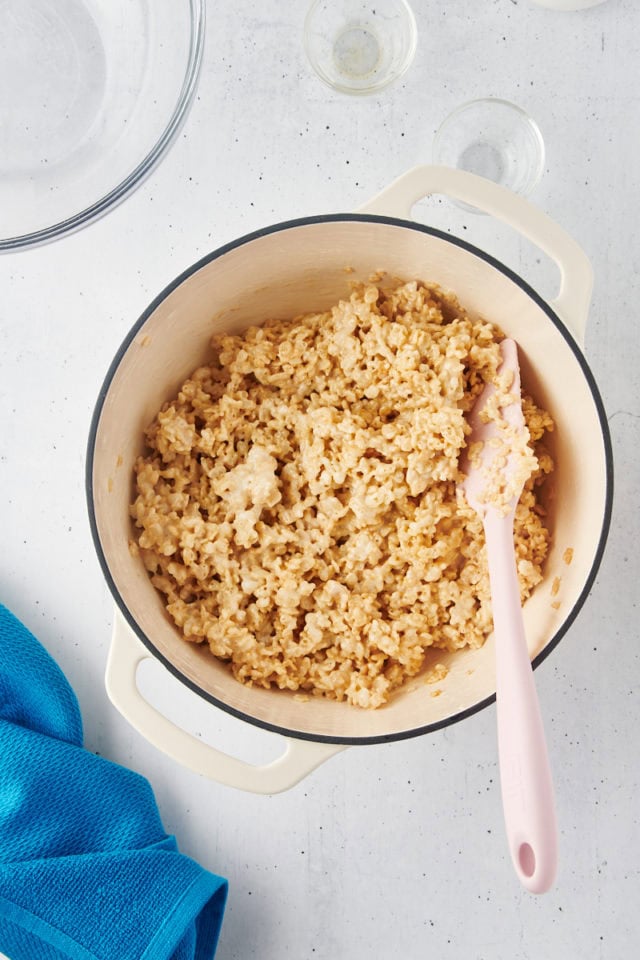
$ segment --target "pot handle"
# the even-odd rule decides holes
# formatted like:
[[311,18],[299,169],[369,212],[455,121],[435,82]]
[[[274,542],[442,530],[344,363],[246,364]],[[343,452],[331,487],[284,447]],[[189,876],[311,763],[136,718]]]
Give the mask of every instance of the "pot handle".
[[560,290],[551,304],[580,345],[584,344],[585,333],[593,285],[593,272],[590,261],[578,243],[559,225],[539,209],[517,194],[489,180],[468,172],[448,167],[422,165],[407,171],[361,208],[357,212],[410,219],[413,206],[422,198],[435,193],[453,197],[497,218],[514,228],[554,260],[560,270]]
[[146,739],[162,752],[183,766],[205,777],[235,788],[259,794],[275,794],[291,788],[327,759],[344,749],[344,745],[285,738],[286,746],[284,753],[273,762],[260,766],[253,765],[231,756],[201,741],[173,723],[141,696],[136,681],[137,666],[151,656],[118,612],[114,621],[111,645],[106,670],[106,688],[109,699],[127,721]]

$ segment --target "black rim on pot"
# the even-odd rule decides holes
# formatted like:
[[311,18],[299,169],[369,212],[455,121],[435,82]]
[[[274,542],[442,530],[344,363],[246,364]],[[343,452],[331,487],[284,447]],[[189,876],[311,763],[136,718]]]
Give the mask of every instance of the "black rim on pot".
[[290,229],[319,223],[359,221],[379,223],[410,229],[436,237],[465,250],[488,263],[522,289],[540,308],[561,334],[573,353],[587,382],[597,412],[604,446],[606,473],[604,513],[597,548],[589,574],[578,598],[559,629],[545,647],[532,661],[533,668],[538,667],[557,646],[574,622],[593,585],[603,556],[611,520],[613,497],[613,452],[605,409],[592,372],[581,350],[559,317],[525,280],[495,258],[465,241],[426,225],[394,217],[347,213],[315,216],[290,220],[263,228],[224,245],[202,258],[180,274],[154,299],[132,327],[111,362],[98,396],[90,425],[86,460],[85,483],[91,533],[102,571],[120,612],[129,626],[151,654],[165,666],[168,671],[195,693],[227,713],[251,724],[284,736],[302,740],[349,745],[365,745],[407,739],[429,733],[458,722],[477,713],[495,701],[495,694],[451,716],[437,722],[394,733],[360,737],[338,737],[287,729],[239,710],[210,694],[184,675],[172,662],[158,652],[153,643],[141,629],[122,598],[110,571],[99,536],[94,506],[93,466],[96,437],[105,400],[116,372],[124,355],[140,329],[161,303],[188,278],[208,264],[234,249],[263,237]]

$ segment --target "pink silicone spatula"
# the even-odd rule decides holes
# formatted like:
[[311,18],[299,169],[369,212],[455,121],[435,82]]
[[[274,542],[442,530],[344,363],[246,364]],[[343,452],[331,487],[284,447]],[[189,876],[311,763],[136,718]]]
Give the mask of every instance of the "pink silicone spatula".
[[[493,384],[486,384],[468,418],[472,433],[467,439],[468,451],[476,442],[481,446],[479,455],[474,455],[461,466],[466,476],[463,487],[467,501],[482,519],[485,533],[491,592],[496,656],[496,685],[498,744],[502,797],[507,838],[513,864],[523,886],[532,893],[543,893],[553,885],[557,867],[557,828],[552,780],[543,727],[525,635],[515,557],[513,527],[515,511],[524,481],[518,480],[517,455],[504,456],[504,441],[498,438],[499,427],[495,421],[484,422],[481,413],[497,389]],[[520,434],[525,429],[520,400],[520,377],[516,342],[506,339],[501,344],[502,363],[498,374],[509,372],[514,375],[508,390],[510,401],[499,409],[503,420]],[[502,488],[514,493],[510,500],[499,508],[486,501],[487,476],[496,470],[503,471]],[[511,491],[514,480],[519,489]]]

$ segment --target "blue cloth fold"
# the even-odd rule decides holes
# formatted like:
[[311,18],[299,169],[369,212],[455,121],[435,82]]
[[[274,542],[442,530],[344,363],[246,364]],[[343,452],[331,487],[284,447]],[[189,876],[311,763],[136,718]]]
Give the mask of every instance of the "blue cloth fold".
[[214,956],[225,907],[228,881],[207,871],[179,851],[174,837],[165,834],[151,787],[142,776],[87,751],[83,746],[81,717],[76,697],[59,667],[30,632],[0,604],[0,950],[13,960],[210,960]]

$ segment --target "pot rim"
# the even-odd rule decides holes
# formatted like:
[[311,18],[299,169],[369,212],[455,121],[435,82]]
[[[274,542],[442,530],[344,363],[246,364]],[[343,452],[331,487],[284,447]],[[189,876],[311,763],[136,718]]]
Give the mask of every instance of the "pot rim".
[[85,486],[91,534],[101,569],[116,605],[130,628],[152,655],[175,677],[200,697],[229,714],[253,725],[288,738],[323,743],[356,746],[404,740],[434,732],[470,717],[495,702],[496,693],[440,721],[393,733],[354,737],[341,737],[288,729],[253,716],[230,705],[204,690],[180,671],[169,659],[159,652],[140,627],[124,601],[112,576],[101,544],[94,505],[93,465],[96,440],[103,407],[113,379],[125,354],[142,326],[168,296],[197,271],[235,249],[263,237],[299,227],[330,222],[372,222],[410,229],[430,235],[462,248],[504,274],[535,302],[561,334],[574,355],[587,382],[597,413],[602,435],[605,458],[605,495],[604,510],[598,543],[592,564],[582,590],[560,627],[546,646],[532,661],[532,668],[536,669],[558,645],[576,619],[592,588],[602,560],[611,522],[613,502],[613,451],[606,413],[594,376],[581,349],[565,325],[549,304],[522,278],[499,260],[465,240],[424,224],[396,217],[358,213],[334,213],[286,220],[248,233],[215,249],[184,270],[157,295],[129,330],[110,364],[99,392],[90,424],[85,469]]

